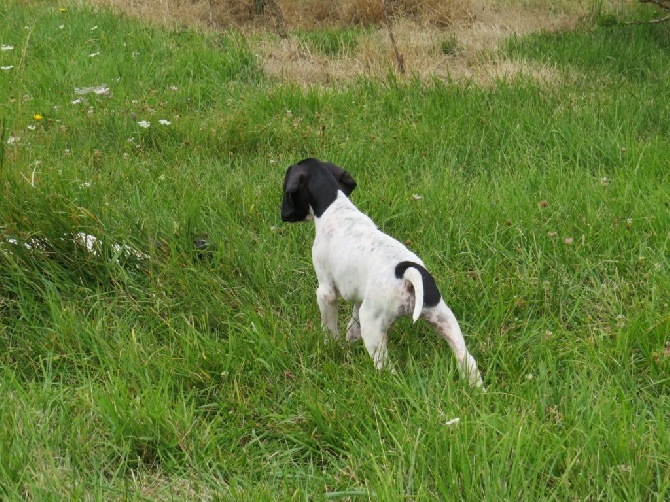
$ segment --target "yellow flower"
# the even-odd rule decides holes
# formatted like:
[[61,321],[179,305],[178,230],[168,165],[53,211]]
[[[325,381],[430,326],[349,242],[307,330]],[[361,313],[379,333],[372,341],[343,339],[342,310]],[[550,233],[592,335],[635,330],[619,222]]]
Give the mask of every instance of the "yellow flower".
[[44,118],[43,117],[41,114],[37,113],[33,115],[33,117],[36,121],[40,121]]
[[61,13],[65,13],[67,10],[66,8],[62,7],[59,9]]

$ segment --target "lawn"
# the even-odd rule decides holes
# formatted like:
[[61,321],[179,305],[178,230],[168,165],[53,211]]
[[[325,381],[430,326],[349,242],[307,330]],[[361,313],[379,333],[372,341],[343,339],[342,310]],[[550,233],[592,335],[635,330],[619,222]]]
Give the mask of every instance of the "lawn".
[[[633,4],[626,10],[596,12],[569,30],[510,37],[494,54],[521,71],[486,81],[397,75],[390,56],[386,76],[363,76],[328,86],[285,81],[267,74],[257,50],[259,31],[160,26],[78,2],[7,0],[0,7],[0,498],[10,500],[667,500],[670,488],[670,24],[622,24],[654,15],[652,7]],[[480,366],[488,392],[472,390],[459,378],[453,354],[425,323],[399,319],[390,335],[389,355],[396,372],[376,372],[362,344],[324,344],[315,295],[316,281],[311,262],[312,224],[283,224],[278,213],[286,167],[310,155],[346,168],[359,184],[351,199],[380,226],[422,257],[461,324],[469,348]],[[317,31],[296,30],[300,42],[335,59],[354,52],[370,28],[333,27]],[[76,233],[96,235],[98,245],[91,253]],[[449,61],[452,50],[435,55]]]

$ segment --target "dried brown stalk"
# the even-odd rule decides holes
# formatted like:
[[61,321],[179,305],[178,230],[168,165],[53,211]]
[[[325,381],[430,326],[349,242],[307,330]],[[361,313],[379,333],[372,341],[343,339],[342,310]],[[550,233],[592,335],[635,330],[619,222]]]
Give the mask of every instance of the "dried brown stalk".
[[382,6],[385,22],[389,35],[390,40],[395,53],[396,58],[398,65],[399,70],[401,74],[405,74],[405,68],[404,59],[403,55],[399,52],[393,33],[390,18],[385,0],[381,0]]

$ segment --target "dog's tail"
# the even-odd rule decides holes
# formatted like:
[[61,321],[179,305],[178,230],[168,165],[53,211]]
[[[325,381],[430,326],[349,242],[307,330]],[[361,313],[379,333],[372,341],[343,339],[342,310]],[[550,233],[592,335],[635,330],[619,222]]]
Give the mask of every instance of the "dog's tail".
[[418,320],[424,307],[434,307],[440,302],[441,296],[433,276],[420,264],[408,261],[403,261],[398,264],[395,269],[396,278],[408,280],[413,285],[415,296],[415,303],[412,318],[415,323]]

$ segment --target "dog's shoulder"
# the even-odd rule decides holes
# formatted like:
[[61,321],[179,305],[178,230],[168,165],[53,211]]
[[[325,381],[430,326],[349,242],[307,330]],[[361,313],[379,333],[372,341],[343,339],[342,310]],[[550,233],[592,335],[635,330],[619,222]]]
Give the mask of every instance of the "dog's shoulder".
[[372,219],[358,209],[344,193],[338,192],[337,198],[329,207],[326,212],[322,215],[321,220],[326,221],[331,221],[339,226],[348,228],[357,226],[369,228],[371,226],[376,227]]

